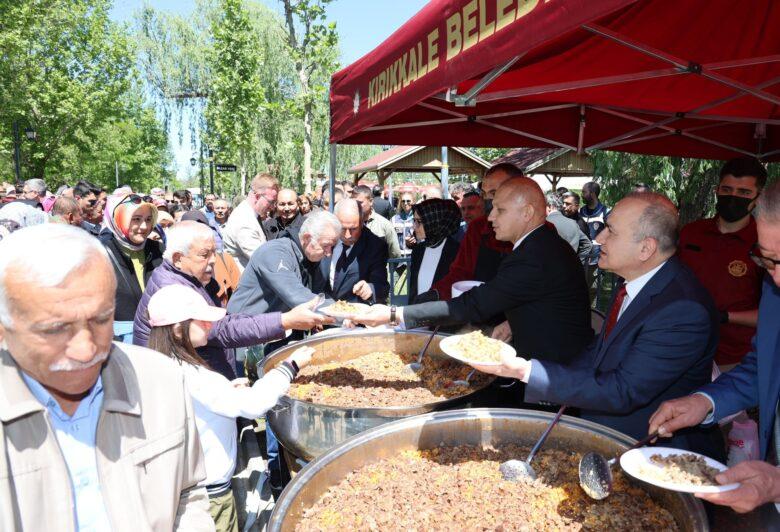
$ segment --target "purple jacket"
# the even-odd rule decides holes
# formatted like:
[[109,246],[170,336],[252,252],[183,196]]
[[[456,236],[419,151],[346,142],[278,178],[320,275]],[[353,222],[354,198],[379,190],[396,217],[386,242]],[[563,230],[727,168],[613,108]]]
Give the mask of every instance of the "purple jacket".
[[[197,349],[198,353],[213,369],[229,379],[235,379],[235,357],[232,349],[266,343],[284,337],[280,311],[254,316],[243,314],[231,314],[214,323],[209,335],[209,343],[205,346]],[[213,279],[204,287],[197,279],[176,269],[167,259],[156,268],[149,279],[135,314],[133,336],[134,345],[147,346],[150,330],[147,307],[150,298],[158,290],[164,286],[175,284],[191,287],[199,293],[210,305],[221,306],[216,295],[219,289],[218,283]]]

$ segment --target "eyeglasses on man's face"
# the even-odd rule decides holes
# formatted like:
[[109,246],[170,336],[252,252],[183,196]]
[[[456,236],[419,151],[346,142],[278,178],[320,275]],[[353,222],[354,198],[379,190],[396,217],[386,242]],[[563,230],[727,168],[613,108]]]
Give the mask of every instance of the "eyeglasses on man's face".
[[766,269],[770,271],[774,271],[777,265],[780,264],[780,260],[774,259],[767,257],[763,256],[757,244],[749,251],[749,255],[755,264],[762,268]]

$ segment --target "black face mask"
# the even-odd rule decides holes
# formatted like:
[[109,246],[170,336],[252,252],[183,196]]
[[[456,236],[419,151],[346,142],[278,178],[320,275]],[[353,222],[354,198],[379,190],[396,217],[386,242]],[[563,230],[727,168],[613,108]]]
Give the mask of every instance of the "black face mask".
[[490,213],[492,209],[493,200],[491,199],[485,199],[484,202],[484,208],[485,214],[487,217]]
[[749,204],[756,198],[746,198],[730,195],[717,195],[716,211],[721,218],[728,223],[732,223],[740,220],[750,214],[751,209],[748,208]]

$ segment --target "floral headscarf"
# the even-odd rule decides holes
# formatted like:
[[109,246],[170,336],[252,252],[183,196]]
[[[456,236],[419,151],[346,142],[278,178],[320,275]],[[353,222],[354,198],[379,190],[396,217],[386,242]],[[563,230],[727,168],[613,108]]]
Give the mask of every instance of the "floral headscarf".
[[139,245],[131,243],[128,237],[131,220],[134,214],[139,208],[148,207],[152,213],[152,227],[156,224],[157,216],[157,208],[151,203],[144,202],[139,195],[122,193],[124,194],[112,195],[107,198],[106,205],[104,212],[104,226],[110,230],[121,246],[130,250],[137,251],[144,249],[145,242]]
[[420,216],[425,233],[425,240],[423,244],[427,247],[436,247],[448,236],[452,235],[459,229],[461,220],[461,213],[455,201],[433,198],[419,203],[413,206],[413,211]]

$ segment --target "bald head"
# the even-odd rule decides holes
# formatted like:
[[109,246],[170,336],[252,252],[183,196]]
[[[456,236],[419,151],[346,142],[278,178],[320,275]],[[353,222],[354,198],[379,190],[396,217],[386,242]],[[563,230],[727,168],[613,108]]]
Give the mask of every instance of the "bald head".
[[283,221],[288,222],[294,219],[298,213],[298,201],[297,203],[298,195],[294,190],[286,188],[279,191],[277,197],[277,204],[276,206],[277,214]]
[[528,177],[515,177],[505,181],[496,192],[489,220],[492,224],[498,240],[510,242],[515,242],[531,230],[544,223],[546,215],[546,203],[544,195],[538,184]]
[[50,212],[52,216],[57,216],[70,225],[76,226],[80,226],[82,219],[81,209],[78,203],[75,199],[67,197],[59,197],[54,203],[51,212]]
[[341,239],[343,244],[347,246],[351,246],[355,244],[360,237],[362,232],[362,224],[360,204],[354,199],[341,199],[335,206],[334,213],[342,225]]

